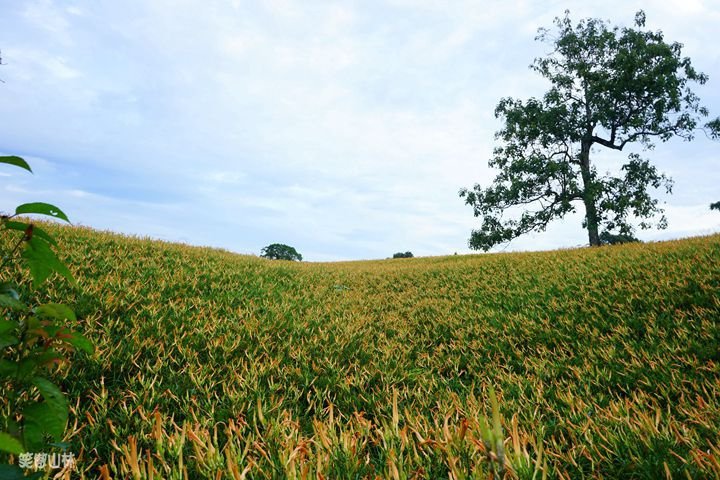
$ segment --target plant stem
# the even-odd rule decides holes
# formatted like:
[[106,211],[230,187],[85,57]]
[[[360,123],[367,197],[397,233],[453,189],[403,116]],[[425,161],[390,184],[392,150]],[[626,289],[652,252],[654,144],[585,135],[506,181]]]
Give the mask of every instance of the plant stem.
[[3,261],[1,266],[0,267],[2,269],[4,269],[15,254],[18,249],[22,243],[26,240],[26,235],[23,234],[23,235],[18,241],[13,248],[9,254],[3,257]]

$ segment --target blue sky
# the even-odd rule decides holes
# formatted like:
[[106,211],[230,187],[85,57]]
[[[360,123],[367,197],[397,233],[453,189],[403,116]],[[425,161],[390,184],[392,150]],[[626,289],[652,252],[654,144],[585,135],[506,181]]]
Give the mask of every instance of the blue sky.
[[[417,255],[465,254],[470,231],[480,223],[458,196],[459,188],[489,183],[494,175],[487,165],[499,124],[492,113],[500,97],[540,96],[548,85],[527,67],[535,57],[548,52],[549,46],[533,41],[538,27],[551,25],[553,18],[569,8],[574,18],[593,16],[628,25],[639,7],[646,11],[648,27],[663,30],[667,39],[681,42],[697,68],[711,76],[707,86],[695,88],[714,116],[720,114],[720,51],[716,48],[720,2],[692,0],[578,2],[390,0],[337,1],[149,0],[105,1],[0,1],[0,47],[5,65],[0,70],[0,153],[23,155],[33,164],[35,175],[1,169],[0,206],[11,206],[26,201],[49,201],[60,206],[75,223],[127,233],[257,254],[267,244],[278,242],[295,246],[309,261],[391,257],[393,252],[411,250]],[[674,195],[664,197],[670,226],[668,230],[638,232],[645,241],[720,231],[720,213],[708,211],[709,202],[720,200],[720,144],[699,135],[694,143],[675,141],[660,145],[647,155],[675,180]],[[569,216],[543,233],[516,239],[506,250],[552,249],[581,245],[587,241],[578,216]],[[619,156],[605,153],[595,155],[600,171],[615,168],[628,152]]]

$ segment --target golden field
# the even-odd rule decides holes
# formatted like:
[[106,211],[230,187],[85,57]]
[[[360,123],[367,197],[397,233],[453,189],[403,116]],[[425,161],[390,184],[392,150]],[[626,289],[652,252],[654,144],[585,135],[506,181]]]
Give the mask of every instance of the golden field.
[[331,263],[287,263],[70,227],[48,227],[60,242],[60,253],[80,283],[75,289],[58,280],[32,294],[39,301],[61,298],[77,311],[80,329],[97,345],[94,356],[78,356],[58,372],[72,408],[68,439],[79,460],[76,476],[87,478],[251,479],[278,478],[488,478],[500,463],[480,436],[486,417],[491,417],[490,387],[497,393],[502,424],[507,478],[720,478],[720,235],[667,242],[557,251]]

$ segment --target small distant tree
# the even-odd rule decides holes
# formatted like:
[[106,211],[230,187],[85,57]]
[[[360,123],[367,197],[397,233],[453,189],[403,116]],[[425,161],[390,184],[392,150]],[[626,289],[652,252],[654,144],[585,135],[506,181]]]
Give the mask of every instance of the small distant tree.
[[302,261],[302,255],[296,251],[296,249],[290,246],[283,244],[279,244],[272,244],[265,247],[261,250],[261,257],[276,260]]
[[608,231],[603,231],[600,235],[600,243],[603,245],[611,245],[629,243],[633,243],[640,242],[640,240],[634,236],[630,234],[615,234]]
[[710,209],[712,210],[716,210],[720,211],[720,201],[713,203],[710,205]]
[[408,251],[406,252],[400,252],[393,254],[393,258],[413,258],[413,256],[412,252]]

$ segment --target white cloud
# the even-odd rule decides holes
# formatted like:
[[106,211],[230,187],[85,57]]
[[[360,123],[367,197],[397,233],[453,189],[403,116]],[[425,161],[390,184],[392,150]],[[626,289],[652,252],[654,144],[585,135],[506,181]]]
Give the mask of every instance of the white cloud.
[[[475,219],[456,193],[460,188],[490,181],[493,173],[487,166],[498,125],[492,114],[499,97],[541,95],[547,84],[526,66],[548,48],[533,41],[537,27],[550,25],[553,17],[570,8],[574,17],[594,15],[629,25],[637,8],[646,8],[649,25],[684,43],[698,68],[720,81],[717,49],[712,49],[720,8],[710,2],[696,2],[678,14],[664,2],[612,2],[601,5],[567,1],[537,2],[396,0],[377,3],[274,0],[262,2],[167,0],[121,2],[55,2],[44,0],[25,3],[19,11],[2,5],[0,15],[9,19],[3,54],[10,65],[3,68],[1,132],[7,137],[2,148],[48,157],[57,170],[42,174],[43,189],[57,193],[83,222],[135,233],[143,232],[250,252],[281,238],[304,244],[307,259],[383,257],[398,249],[424,254],[463,252]],[[699,205],[720,181],[711,155],[695,153],[702,178],[692,185],[695,167],[682,159],[687,145],[670,142],[650,154],[678,179],[670,205]],[[569,217],[543,233],[517,240],[508,249],[560,247],[585,243],[579,217]],[[668,210],[671,228],[687,229],[695,218],[704,229],[713,223],[700,209]],[[720,113],[720,97],[706,88],[712,112]],[[196,225],[185,219],[202,214]],[[50,187],[56,175],[60,184]]]
[[[53,35],[55,40],[68,44],[72,43],[70,35],[70,23],[65,17],[63,10],[57,7],[52,0],[31,0],[23,3],[24,5],[23,17],[33,26],[46,31]],[[66,11],[70,12],[70,8]]]

